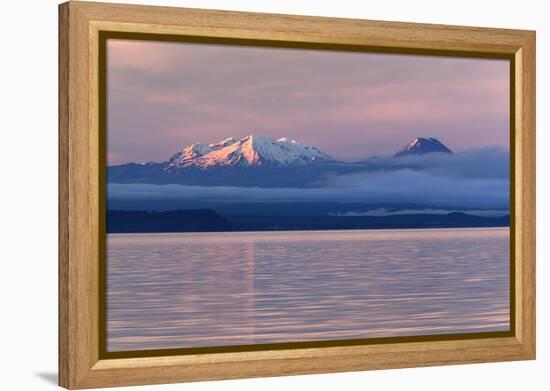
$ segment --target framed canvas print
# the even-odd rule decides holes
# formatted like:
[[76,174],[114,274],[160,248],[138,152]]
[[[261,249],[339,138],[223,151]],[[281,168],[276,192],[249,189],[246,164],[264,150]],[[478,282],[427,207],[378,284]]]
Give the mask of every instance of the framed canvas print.
[[535,359],[535,32],[527,31],[79,2],[60,4],[60,386],[82,388],[528,359]]

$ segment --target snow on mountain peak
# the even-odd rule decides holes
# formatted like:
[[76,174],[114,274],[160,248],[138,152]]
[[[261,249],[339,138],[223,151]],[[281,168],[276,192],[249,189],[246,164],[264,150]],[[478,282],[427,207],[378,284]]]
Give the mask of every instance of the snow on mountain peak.
[[287,166],[302,165],[317,161],[333,160],[331,156],[311,146],[286,138],[281,138],[277,140],[268,137],[251,134],[241,139],[230,138],[208,145],[196,144],[186,147],[169,160],[169,167],[177,167],[192,166],[204,168],[231,166],[249,166],[272,165]]
[[417,137],[404,147],[395,154],[394,153],[394,157],[397,157],[409,155],[421,155],[429,153],[437,152],[442,153],[451,153],[453,152],[437,139],[432,137]]
[[212,149],[217,150],[232,144],[236,142],[237,141],[234,137],[230,137],[215,143],[207,145]]
[[184,148],[179,152],[172,156],[169,161],[169,165],[175,166],[182,165],[206,154],[212,151],[212,147],[199,143],[195,143]]
[[298,143],[296,140],[287,138],[288,137],[285,137],[281,138],[276,141],[281,142],[287,143],[288,142],[295,144]]

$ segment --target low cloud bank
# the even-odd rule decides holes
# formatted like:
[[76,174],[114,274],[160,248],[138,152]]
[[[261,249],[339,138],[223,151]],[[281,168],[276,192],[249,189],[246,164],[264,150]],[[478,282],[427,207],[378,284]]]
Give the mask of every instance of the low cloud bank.
[[410,170],[400,170],[389,173],[382,173],[356,178],[351,186],[350,178],[341,179],[348,185],[340,187],[299,189],[295,188],[273,188],[211,187],[175,185],[125,184],[109,184],[107,194],[108,204],[119,207],[127,201],[134,204],[138,201],[155,209],[162,208],[163,202],[168,201],[171,206],[178,205],[183,208],[198,201],[216,203],[253,202],[297,202],[412,203],[454,208],[507,209],[509,204],[509,179],[471,179],[440,177]]
[[443,176],[474,179],[475,178],[495,178],[508,179],[510,175],[510,154],[508,150],[498,147],[486,147],[482,148],[453,154],[434,153],[425,155],[410,155],[397,158],[387,157],[376,157],[365,160],[365,171],[383,170],[388,171],[397,170],[407,168],[417,171],[424,171],[436,176]]
[[215,186],[129,184],[108,184],[107,198],[109,208],[126,209],[137,207],[156,210],[194,207],[199,204],[284,202],[382,203],[380,204],[410,203],[419,204],[443,210],[455,208],[506,211],[509,207],[509,151],[497,148],[484,148],[478,150],[450,155],[435,154],[397,158],[373,158],[365,162],[364,170],[350,174],[334,174],[328,176],[315,188],[271,188]]
[[349,217],[368,216],[384,216],[399,215],[422,214],[434,214],[443,215],[455,212],[466,211],[468,214],[483,217],[503,217],[510,213],[508,210],[496,210],[484,209],[480,210],[472,209],[436,209],[432,208],[418,209],[403,209],[395,210],[384,208],[378,208],[362,212],[352,211],[341,213],[328,213],[332,216],[345,216]]

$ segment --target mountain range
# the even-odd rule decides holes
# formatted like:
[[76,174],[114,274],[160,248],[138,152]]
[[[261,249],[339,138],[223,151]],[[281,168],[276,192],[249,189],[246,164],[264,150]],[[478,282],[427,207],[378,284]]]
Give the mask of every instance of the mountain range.
[[[249,135],[239,139],[231,137],[209,145],[197,143],[185,147],[163,162],[132,163],[109,166],[107,170],[108,182],[118,183],[180,184],[187,185],[220,186],[290,187],[314,187],[331,175],[351,174],[369,169],[380,169],[380,161],[374,158],[356,162],[348,162],[340,161],[317,148],[288,138],[275,139],[263,136]],[[393,155],[393,165],[406,167],[408,163],[401,157],[425,155],[432,153],[452,154],[451,150],[435,138],[419,137],[414,139]]]

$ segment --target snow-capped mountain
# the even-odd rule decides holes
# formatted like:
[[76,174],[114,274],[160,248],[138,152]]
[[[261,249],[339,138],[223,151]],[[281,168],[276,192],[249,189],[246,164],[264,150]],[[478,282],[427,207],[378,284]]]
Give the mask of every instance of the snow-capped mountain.
[[[422,169],[426,163],[421,159],[395,159],[391,157],[372,158],[353,162],[339,161],[315,147],[287,138],[276,139],[262,136],[251,135],[241,138],[227,138],[215,143],[207,144],[196,143],[186,146],[164,162],[128,163],[108,167],[108,183],[119,183],[178,184],[182,185],[281,188],[301,188],[316,187],[323,183],[328,183],[343,175],[354,175],[359,173],[409,168],[413,170]],[[435,138],[417,138],[393,156],[418,156],[432,152],[453,153]]]
[[435,152],[442,153],[454,153],[438,140],[436,138],[422,137],[417,137],[399,151],[392,156],[397,157],[412,155],[422,155]]
[[273,139],[269,137],[249,135],[241,139],[228,138],[216,143],[206,145],[198,143],[187,146],[170,158],[165,166],[168,171],[185,167],[195,167],[204,169],[239,166],[243,167],[258,166],[276,166],[287,167],[304,165],[314,162],[334,160],[331,156],[314,147],[287,138]]

